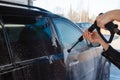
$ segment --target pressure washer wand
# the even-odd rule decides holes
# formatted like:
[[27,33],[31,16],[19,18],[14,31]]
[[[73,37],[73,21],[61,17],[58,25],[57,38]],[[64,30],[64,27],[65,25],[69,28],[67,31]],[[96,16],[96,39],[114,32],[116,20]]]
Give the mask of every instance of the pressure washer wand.
[[[69,49],[68,50],[69,54],[71,52],[72,48],[74,48],[77,44],[83,40],[83,34],[74,45]],[[97,25],[97,24],[95,20],[94,25],[93,23],[89,29],[88,27],[88,31],[91,32],[94,30],[96,25]]]
[[[99,34],[105,42],[110,43],[112,42],[113,38],[115,33],[119,35],[120,35],[120,30],[118,29],[118,25],[114,24],[112,23],[114,22],[110,22],[105,25],[105,28],[110,31],[111,35],[109,41],[106,40],[103,36],[100,31],[100,27],[97,26],[97,22],[95,20],[94,24],[91,25],[88,29],[89,33],[90,32],[94,31],[95,28],[97,30]],[[74,48],[77,44],[83,40],[83,34],[74,45],[69,49],[68,50],[69,54],[71,52],[72,48]]]

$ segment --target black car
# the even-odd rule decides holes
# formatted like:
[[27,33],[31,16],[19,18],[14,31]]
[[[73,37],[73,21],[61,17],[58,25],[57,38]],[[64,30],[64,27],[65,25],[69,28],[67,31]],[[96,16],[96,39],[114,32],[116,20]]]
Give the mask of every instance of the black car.
[[98,47],[89,46],[88,41],[84,40],[77,45],[69,52],[68,51],[76,42],[82,34],[82,30],[71,21],[63,17],[50,12],[41,8],[30,6],[13,3],[8,2],[0,1],[0,52],[0,80],[101,80],[105,79],[105,80],[109,79],[109,64],[107,60],[100,55],[102,48]]

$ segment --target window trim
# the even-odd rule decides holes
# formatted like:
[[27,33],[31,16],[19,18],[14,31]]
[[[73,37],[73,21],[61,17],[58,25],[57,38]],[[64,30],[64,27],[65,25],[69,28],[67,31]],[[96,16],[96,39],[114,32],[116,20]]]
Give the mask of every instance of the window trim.
[[5,41],[8,51],[8,54],[10,59],[10,63],[14,64],[15,60],[15,57],[12,51],[12,50],[8,36],[6,29],[3,22],[1,18],[0,19],[0,24],[2,28],[3,34]]

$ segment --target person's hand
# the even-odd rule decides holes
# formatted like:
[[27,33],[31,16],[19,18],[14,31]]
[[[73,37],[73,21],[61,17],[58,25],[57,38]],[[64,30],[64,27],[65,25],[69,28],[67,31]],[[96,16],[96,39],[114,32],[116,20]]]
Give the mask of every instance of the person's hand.
[[99,35],[96,31],[90,32],[87,30],[86,29],[83,35],[83,38],[87,39],[92,43],[98,43],[102,45],[105,51],[106,50],[107,50],[109,46],[110,45],[106,43]]
[[104,29],[105,29],[105,24],[106,24],[115,20],[118,21],[120,21],[120,10],[116,9],[118,10],[112,10],[100,15],[96,18],[97,24],[98,26]]
[[90,32],[87,30],[86,29],[83,35],[83,39],[84,38],[88,39],[91,43],[97,43],[101,44],[102,39],[96,31]]

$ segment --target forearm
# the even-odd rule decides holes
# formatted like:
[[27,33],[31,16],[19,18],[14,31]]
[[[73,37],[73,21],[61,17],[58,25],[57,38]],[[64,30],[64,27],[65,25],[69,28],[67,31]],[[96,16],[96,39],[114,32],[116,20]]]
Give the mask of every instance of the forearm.
[[116,9],[118,10],[113,10],[109,12],[107,12],[111,15],[110,18],[114,20],[120,21],[120,9]]
[[96,18],[97,24],[98,26],[104,29],[106,24],[109,22],[118,21],[120,21],[120,9],[115,9],[117,10],[112,10],[105,13],[101,15],[100,15]]
[[110,45],[107,50],[102,53],[103,56],[115,65],[120,69],[120,54],[117,50],[113,49]]

